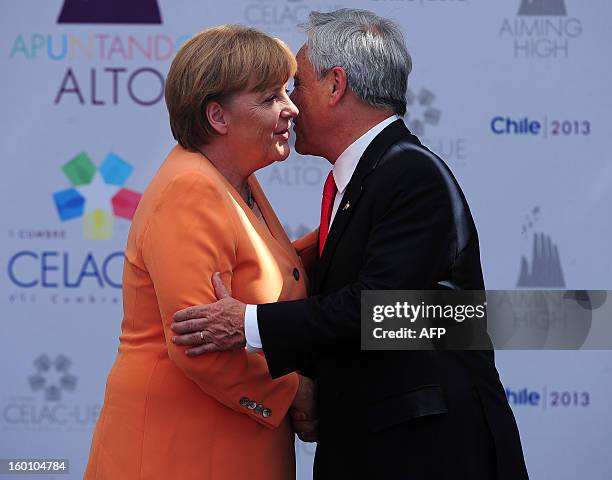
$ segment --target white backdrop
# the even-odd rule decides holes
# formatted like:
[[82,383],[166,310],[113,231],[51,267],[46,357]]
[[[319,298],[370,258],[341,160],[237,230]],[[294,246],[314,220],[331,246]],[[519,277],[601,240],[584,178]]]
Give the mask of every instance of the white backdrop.
[[[487,288],[553,287],[611,289],[612,171],[609,155],[612,102],[611,3],[606,0],[366,0],[355,1],[244,0],[221,3],[201,0],[151,0],[124,24],[96,23],[78,13],[81,0],[2,0],[0,26],[1,141],[0,296],[0,457],[51,457],[71,459],[71,478],[80,478],[88,455],[92,429],[103,397],[105,378],[114,359],[121,320],[121,254],[136,200],[173,144],[162,94],[164,77],[178,45],[195,32],[220,23],[247,23],[284,39],[295,52],[304,40],[296,26],[311,9],[328,10],[343,6],[367,8],[397,20],[404,29],[414,63],[406,122],[426,143],[445,158],[463,186],[479,230]],[[498,352],[498,366],[518,421],[530,476],[535,479],[612,479],[611,352]],[[323,180],[330,167],[325,160],[293,154],[286,162],[268,167],[257,175],[290,235],[295,237],[316,226]],[[313,446],[297,443],[299,479],[310,479]],[[70,24],[59,14],[62,10],[74,14]],[[552,248],[533,248],[537,238]],[[162,19],[154,18],[157,5]]]

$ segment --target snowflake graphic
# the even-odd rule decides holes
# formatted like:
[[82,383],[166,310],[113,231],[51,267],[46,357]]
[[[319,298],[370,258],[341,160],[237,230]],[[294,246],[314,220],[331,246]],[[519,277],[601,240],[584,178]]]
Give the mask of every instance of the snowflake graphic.
[[98,169],[86,153],[82,152],[62,166],[63,172],[72,185],[71,188],[54,193],[53,197],[61,222],[83,217],[83,234],[85,239],[96,240],[107,239],[113,237],[113,216],[131,220],[141,197],[140,193],[122,187],[133,171],[133,166],[117,155],[111,152],[106,157]]
[[43,354],[35,359],[34,366],[37,372],[29,376],[29,380],[30,386],[33,392],[44,391],[45,400],[50,401],[60,401],[62,391],[74,391],[77,383],[77,377],[68,371],[72,363],[70,359],[64,355],[57,355],[53,362],[48,354]]
[[435,99],[435,95],[430,90],[422,88],[416,96],[409,88],[406,95],[407,107],[407,112],[405,116],[406,123],[411,131],[416,135],[424,135],[426,125],[438,125],[441,114],[440,110],[431,107]]

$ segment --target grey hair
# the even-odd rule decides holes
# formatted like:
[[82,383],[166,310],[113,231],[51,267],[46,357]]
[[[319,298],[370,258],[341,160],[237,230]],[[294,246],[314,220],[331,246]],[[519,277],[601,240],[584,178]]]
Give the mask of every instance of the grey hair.
[[402,31],[396,23],[366,10],[345,8],[326,13],[312,11],[307,21],[300,25],[307,35],[308,57],[318,77],[322,77],[334,67],[339,66],[345,70],[349,87],[364,102],[376,108],[392,108],[396,114],[404,115],[406,111],[406,93],[409,74],[412,68],[412,60],[405,44]]

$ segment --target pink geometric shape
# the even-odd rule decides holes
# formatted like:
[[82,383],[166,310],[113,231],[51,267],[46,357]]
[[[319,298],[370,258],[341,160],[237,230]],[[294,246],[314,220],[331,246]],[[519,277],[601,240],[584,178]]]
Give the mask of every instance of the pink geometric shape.
[[122,188],[113,197],[111,201],[113,208],[113,212],[115,216],[131,220],[133,217],[139,202],[142,194],[128,189]]

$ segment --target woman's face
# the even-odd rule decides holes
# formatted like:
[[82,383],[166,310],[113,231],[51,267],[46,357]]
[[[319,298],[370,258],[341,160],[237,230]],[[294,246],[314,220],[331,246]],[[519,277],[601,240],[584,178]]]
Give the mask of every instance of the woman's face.
[[227,138],[235,155],[239,156],[243,171],[249,173],[266,166],[276,161],[281,161],[287,158],[290,152],[289,139],[292,121],[299,113],[297,108],[290,99],[286,90],[287,84],[267,88],[262,92],[243,92],[233,95],[230,101],[225,104],[223,108],[228,125]]

